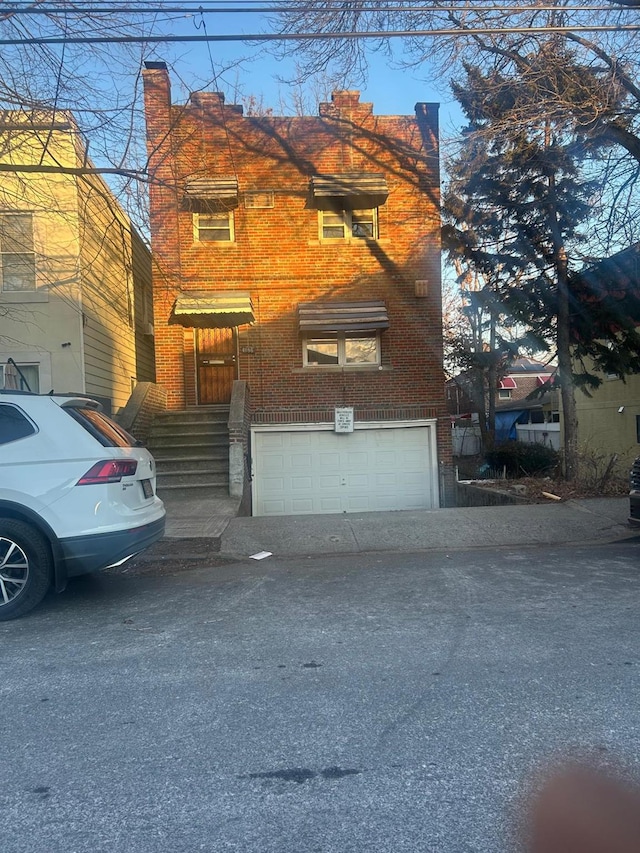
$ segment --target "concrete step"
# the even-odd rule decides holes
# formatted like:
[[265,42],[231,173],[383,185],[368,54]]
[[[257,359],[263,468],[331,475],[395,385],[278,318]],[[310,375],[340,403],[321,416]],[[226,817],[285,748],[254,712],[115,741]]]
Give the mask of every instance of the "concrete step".
[[200,435],[204,436],[211,435],[228,435],[228,430],[227,423],[222,421],[214,421],[210,422],[190,422],[178,423],[164,422],[158,423],[154,422],[150,431],[150,435],[154,437],[160,437],[180,435]]
[[205,469],[197,472],[159,472],[157,475],[157,486],[158,490],[169,487],[211,485],[220,488],[228,489],[228,473]]
[[219,458],[219,456],[226,453],[228,456],[229,443],[228,442],[213,443],[209,442],[203,443],[190,442],[153,443],[149,443],[149,450],[156,459],[168,458],[172,459],[190,457]]
[[158,485],[157,490],[158,496],[162,499],[164,493],[169,495],[180,494],[184,494],[193,497],[200,497],[203,499],[207,497],[229,497],[228,485],[221,486],[218,482],[201,481],[192,483],[172,484]]
[[193,445],[198,445],[214,447],[219,446],[228,445],[229,441],[228,433],[226,431],[212,434],[202,433],[175,433],[163,435],[152,435],[148,443],[150,447],[170,447],[176,445],[186,446]]
[[220,406],[222,407],[202,408],[198,408],[175,411],[167,411],[159,413],[154,417],[154,424],[186,424],[227,422],[229,414],[229,406]]
[[199,471],[205,468],[228,471],[229,463],[229,459],[228,448],[221,448],[219,452],[195,456],[170,456],[165,457],[155,456],[156,466],[158,473]]

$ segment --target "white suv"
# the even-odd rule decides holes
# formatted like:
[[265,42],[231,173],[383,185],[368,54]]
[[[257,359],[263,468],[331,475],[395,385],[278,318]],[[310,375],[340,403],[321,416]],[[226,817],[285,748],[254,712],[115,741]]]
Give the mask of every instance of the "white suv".
[[87,398],[41,395],[15,391],[0,391],[0,621],[19,617],[39,603],[51,585],[62,592],[68,578],[120,564],[163,537],[166,511],[162,502],[155,494],[155,465],[152,455],[102,412],[100,404]]

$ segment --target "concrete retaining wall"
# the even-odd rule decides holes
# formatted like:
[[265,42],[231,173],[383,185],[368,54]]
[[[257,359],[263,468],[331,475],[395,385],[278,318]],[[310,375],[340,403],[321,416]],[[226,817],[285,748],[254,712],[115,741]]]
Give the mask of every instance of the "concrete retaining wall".
[[525,504],[529,503],[526,497],[519,496],[498,488],[491,488],[474,485],[469,483],[456,482],[456,501],[458,507],[473,506],[496,506]]

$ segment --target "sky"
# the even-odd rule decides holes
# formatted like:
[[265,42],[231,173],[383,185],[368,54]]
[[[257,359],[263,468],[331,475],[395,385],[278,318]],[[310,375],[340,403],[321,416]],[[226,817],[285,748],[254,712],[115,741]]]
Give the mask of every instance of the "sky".
[[[195,88],[214,77],[229,101],[236,86],[244,97],[253,96],[266,108],[272,107],[276,114],[280,113],[290,91],[283,80],[291,79],[294,72],[293,62],[277,59],[268,53],[268,47],[263,43],[216,42],[207,44],[197,43],[175,44],[165,47],[159,44],[157,52],[158,58],[167,58],[174,71],[172,82],[174,100],[185,99],[188,88]],[[386,56],[370,52],[369,77],[367,84],[350,86],[361,90],[361,101],[373,102],[375,114],[412,114],[416,103],[422,101],[441,103],[440,119],[442,135],[452,136],[461,123],[461,115],[448,90],[447,80],[437,87],[429,79],[429,67],[420,68],[421,80],[415,71],[393,68]],[[207,16],[204,21],[207,34],[256,33],[270,29],[265,19],[257,14],[216,14]],[[173,32],[182,35],[203,33],[201,16],[195,15],[188,19],[176,20]],[[395,40],[394,49],[401,52],[401,40]],[[308,101],[313,102],[313,90],[309,88]],[[317,104],[308,108],[317,113]]]

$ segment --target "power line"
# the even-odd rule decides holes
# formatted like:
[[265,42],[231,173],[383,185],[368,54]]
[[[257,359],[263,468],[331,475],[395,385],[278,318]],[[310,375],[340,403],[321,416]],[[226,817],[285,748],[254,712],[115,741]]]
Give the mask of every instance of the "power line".
[[511,34],[536,34],[549,33],[568,34],[578,32],[635,32],[640,30],[640,23],[625,25],[597,25],[514,27],[491,27],[439,28],[423,30],[411,30],[344,32],[275,33],[195,35],[95,36],[50,36],[11,38],[0,38],[0,46],[36,45],[97,44],[138,44],[218,42],[251,42],[372,39],[378,40],[413,37]]
[[[109,5],[101,4],[88,7],[76,6],[70,8],[39,5],[19,6],[0,6],[0,17],[20,15],[93,14],[133,13],[156,14],[240,14],[245,13],[256,14],[289,13],[293,11],[300,13],[318,12],[318,8],[310,6],[266,6],[262,5],[248,6],[227,6],[195,5],[199,0],[193,0],[194,9],[184,5],[176,6],[151,6],[147,4],[137,6],[113,4]],[[492,12],[516,14],[534,11],[555,11],[569,14],[595,11],[608,12],[630,11],[630,7],[613,4],[589,4],[577,6],[569,6],[553,3],[546,5],[521,4],[517,5],[484,4],[464,9],[467,13]],[[459,12],[462,8],[450,1],[450,5],[419,4],[385,5],[374,3],[357,3],[334,11],[365,12]],[[321,10],[329,13],[333,10],[329,8]],[[256,3],[264,3],[264,0],[255,0]],[[251,0],[239,0],[246,3]],[[189,0],[182,0],[183,4]]]

